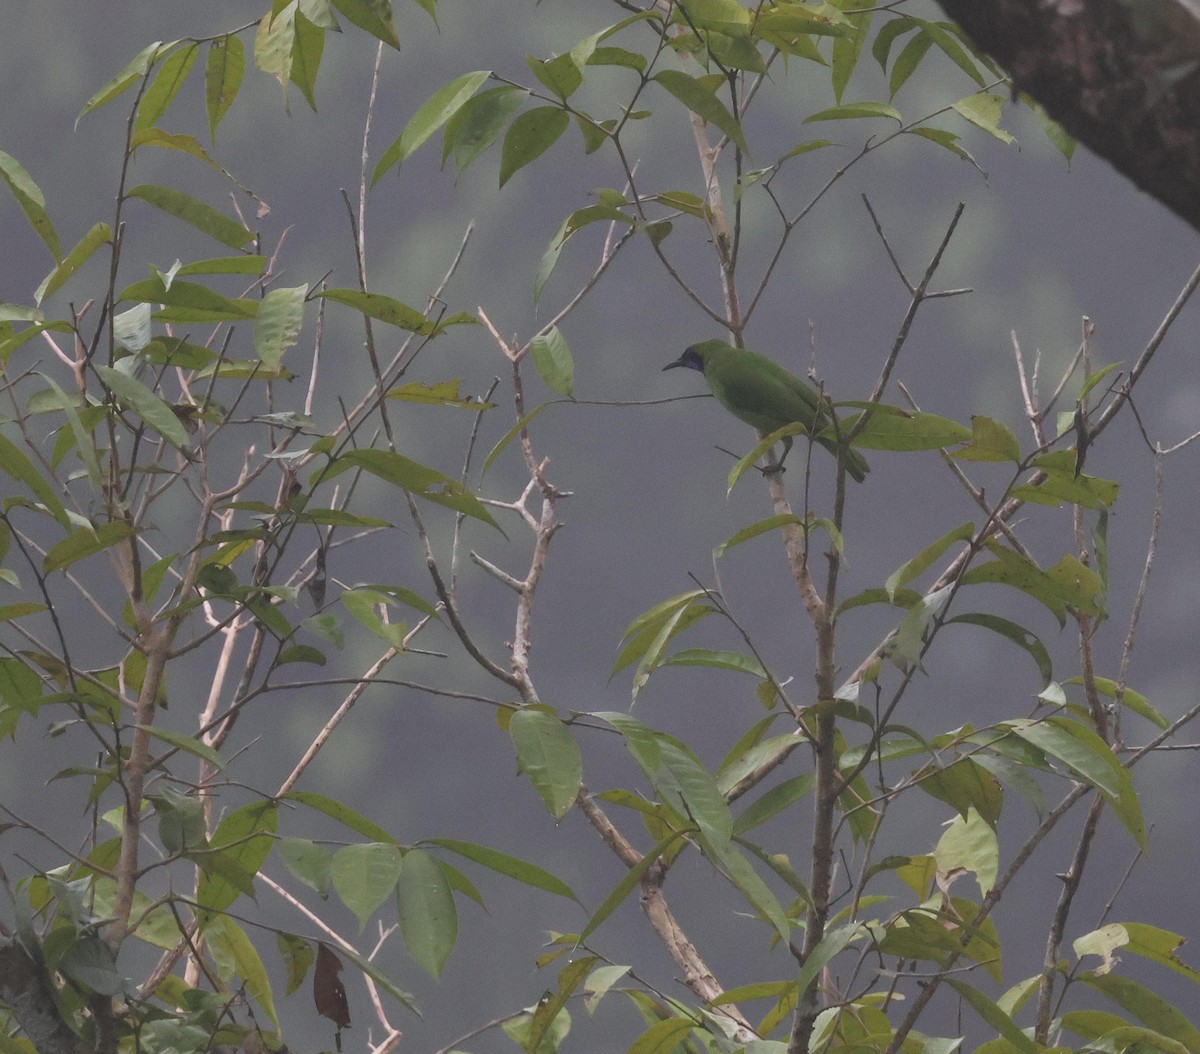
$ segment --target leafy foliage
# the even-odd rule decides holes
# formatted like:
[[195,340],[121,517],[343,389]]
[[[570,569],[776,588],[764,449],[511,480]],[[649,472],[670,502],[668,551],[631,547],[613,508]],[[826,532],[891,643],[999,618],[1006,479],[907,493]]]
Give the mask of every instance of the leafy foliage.
[[[498,715],[499,745],[555,824],[576,811],[624,869],[572,934],[555,934],[537,966],[559,965],[541,997],[500,1024],[530,1054],[560,1049],[580,994],[589,1014],[618,990],[644,1023],[627,1050],[953,1051],[962,1037],[934,1035],[924,1007],[947,999],[974,1015],[986,1051],[1045,1049],[1063,1031],[1094,1049],[1194,1050],[1200,1041],[1186,1016],[1116,967],[1120,948],[1196,982],[1173,933],[1139,920],[1107,924],[1075,942],[1075,966],[1033,964],[1037,976],[1001,991],[1007,937],[991,914],[1034,846],[1085,799],[1114,816],[1140,851],[1147,828],[1116,714],[1167,730],[1169,720],[1125,681],[1128,656],[1098,657],[1089,642],[1109,611],[1107,517],[1118,483],[1083,472],[1085,452],[1128,394],[1100,387],[1112,366],[1084,375],[1070,429],[1050,436],[1031,401],[1032,445],[992,416],[956,421],[882,393],[955,224],[912,295],[908,318],[871,397],[837,404],[844,442],[882,453],[881,465],[943,458],[965,481],[979,514],[924,541],[890,576],[842,599],[839,576],[865,527],[846,511],[843,465],[828,509],[805,486],[803,511],[794,512],[779,471],[765,476],[775,513],[742,526],[713,552],[781,541],[811,640],[815,691],[793,685],[734,614],[719,580],[653,603],[622,634],[612,676],[632,671],[631,703],[666,679],[699,673],[709,694],[734,673],[764,708],[714,768],[699,745],[626,713],[545,702],[531,663],[536,598],[567,493],[549,478],[539,412],[578,398],[567,320],[628,243],[664,266],[644,281],[674,282],[739,344],[793,231],[854,163],[909,135],[971,160],[960,139],[978,130],[1004,143],[1005,78],[948,23],[913,16],[901,5],[683,0],[627,15],[550,57],[529,56],[521,82],[489,69],[461,73],[428,94],[362,181],[364,191],[436,141],[458,175],[495,149],[500,188],[568,155],[609,183],[561,220],[530,282],[534,305],[547,298],[557,266],[595,223],[608,230],[596,273],[527,341],[502,339],[487,315],[430,296],[424,310],[367,286],[282,285],[264,214],[251,221],[196,195],[190,182],[126,184],[124,168],[153,146],[230,176],[210,151],[243,90],[246,58],[314,108],[326,37],[348,23],[394,49],[402,39],[390,0],[293,0],[207,39],[149,43],[83,104],[79,119],[128,123],[113,215],[98,217],[65,255],[39,186],[17,160],[0,152],[0,179],[52,258],[28,305],[0,304],[0,358],[13,415],[0,439],[0,468],[11,483],[0,513],[0,579],[21,598],[0,607],[11,636],[0,661],[0,727],[11,746],[47,730],[69,740],[77,762],[60,773],[95,817],[85,849],[57,830],[34,830],[56,862],[26,870],[9,889],[15,928],[3,944],[29,979],[4,1012],[30,1038],[5,1040],[5,1050],[51,1049],[44,1022],[95,1050],[285,1049],[287,1015],[272,978],[281,966],[289,995],[312,973],[314,1006],[339,1033],[352,1022],[343,969],[392,999],[374,1004],[383,1051],[400,1042],[390,1014],[418,1005],[356,940],[375,919],[431,978],[441,978],[471,922],[459,903],[486,901],[462,863],[576,905],[575,889],[542,863],[447,833],[408,841],[338,799],[296,784],[366,690],[406,665],[436,628],[505,698],[462,688],[449,668],[431,696]],[[446,457],[434,466],[409,455],[396,407],[439,416],[472,456],[481,417],[502,403],[447,376],[409,377],[416,356],[482,321],[506,362],[512,423],[481,465],[518,449],[529,483],[510,501]],[[1037,672],[1041,691],[1031,712],[942,730],[906,704],[947,639],[987,631]],[[240,712],[312,686],[340,703],[279,787],[264,787],[229,741]],[[701,856],[708,881],[741,904],[747,944],[760,948],[770,978],[726,990],[716,978],[722,950],[672,916],[664,895],[677,862]],[[635,966],[606,961],[603,927],[635,893],[688,990],[667,996]],[[495,659],[456,585],[467,530],[474,564],[515,596],[512,639]],[[633,129],[684,125],[697,140],[703,177],[642,175],[625,147]],[[353,318],[366,345],[352,402],[302,350],[328,314]],[[801,70],[827,78],[829,91],[783,128],[762,128],[758,102]],[[201,232],[231,254],[160,266],[125,243],[160,214],[171,221],[153,255],[170,260],[174,236]],[[839,686],[833,646],[862,615],[882,605],[892,626]],[[804,207],[788,203],[836,147],[798,131],[813,122],[863,143]],[[305,937],[259,921],[266,891],[290,903],[315,892],[320,929]],[[713,253],[721,304],[690,287],[667,251],[685,240]],[[485,553],[509,528],[531,532],[529,567],[514,575]],[[1043,636],[1071,623],[1086,646],[1070,675],[1057,671]],[[188,714],[178,686],[194,652],[211,659],[205,700]],[[168,953],[148,985],[124,976],[127,941]],[[192,94],[203,111],[209,143],[162,129]],[[1014,793],[1031,804],[1033,833],[1016,848],[1001,820]],[[774,244],[756,244],[742,209],[767,204],[782,220]],[[880,857],[899,809],[912,803],[924,830],[898,836],[911,852]],[[600,737],[626,751],[635,777],[619,787],[594,746]],[[352,583],[330,568],[348,552],[366,552],[379,574]],[[1021,508],[1055,543],[1039,563],[1014,522]],[[994,610],[998,584],[1034,603],[1027,624]],[[956,87],[928,113],[912,110],[913,82]],[[867,54],[888,79],[883,95],[857,97]],[[728,485],[744,477],[788,425],[738,461]],[[853,860],[852,896],[837,904],[837,859]],[[557,399],[529,406],[527,363]],[[738,285],[749,258],[765,261],[757,292]],[[983,465],[1008,474],[985,492],[967,473]],[[286,667],[353,671],[302,683]],[[341,933],[335,908],[347,908],[359,932]],[[972,874],[979,896],[950,887]]]

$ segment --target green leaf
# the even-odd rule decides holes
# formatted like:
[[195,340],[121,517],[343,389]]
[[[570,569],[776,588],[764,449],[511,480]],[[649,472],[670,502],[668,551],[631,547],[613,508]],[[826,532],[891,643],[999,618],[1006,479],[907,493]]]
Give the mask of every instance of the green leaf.
[[1088,394],[1110,374],[1120,366],[1121,362],[1115,362],[1107,365],[1098,371],[1090,375],[1081,388],[1078,400],[1081,404],[1087,398]]
[[236,901],[243,890],[238,872],[246,876],[249,889],[253,890],[252,878],[257,875],[270,854],[278,826],[278,808],[272,801],[249,802],[226,815],[211,836],[209,846],[213,853],[197,856],[203,869],[197,889],[197,900],[202,907],[213,912],[222,912]]
[[695,756],[680,743],[671,737],[661,736],[659,740],[659,754],[661,767],[655,779],[655,786],[661,797],[695,822],[706,839],[716,844],[728,843],[732,835],[733,822],[728,805],[716,782]]
[[1006,1013],[979,990],[961,981],[947,978],[947,983],[972,1007],[984,1022],[994,1029],[1020,1054],[1038,1054],[1042,1048],[1025,1034],[1023,1030]]
[[955,452],[953,456],[957,459],[990,462],[1007,462],[1020,463],[1021,455],[1019,442],[1007,425],[994,419],[978,415],[972,415],[972,434],[967,446]]
[[746,673],[765,680],[767,675],[760,662],[751,656],[734,652],[705,649],[687,649],[673,654],[661,664],[665,666],[702,666]]
[[329,525],[374,528],[382,528],[391,526],[390,522],[379,518],[351,513],[338,509],[306,509],[296,515],[298,522],[315,524],[325,526]]
[[580,750],[569,728],[553,714],[534,708],[524,708],[513,715],[507,730],[515,746],[519,770],[528,777],[550,813],[559,821],[568,812],[578,795],[582,779],[582,759]]
[[861,102],[824,109],[805,118],[803,123],[868,118],[888,118],[902,125],[903,119],[899,111],[887,104],[871,102]]
[[543,1040],[568,1002],[576,993],[595,964],[600,961],[599,956],[583,956],[569,962],[559,971],[557,989],[553,994],[547,993],[539,1002],[535,1008],[527,1043],[527,1050],[536,1051],[541,1047]]
[[[85,466],[89,481],[96,494],[102,493],[103,486],[95,442],[93,441],[90,428],[85,427],[73,400],[67,396],[51,377],[43,374],[43,378],[52,392],[58,406],[67,418],[76,441],[78,453]],[[64,527],[67,515],[64,511]]]
[[945,624],[959,623],[979,626],[1000,634],[1027,651],[1036,663],[1043,682],[1043,687],[1053,679],[1052,662],[1046,647],[1036,635],[1017,623],[996,615],[981,613],[967,613],[947,619]]
[[166,785],[159,794],[147,795],[154,809],[158,822],[158,833],[164,849],[169,853],[174,854],[205,848],[206,840],[204,809],[203,804],[195,798],[181,793]]
[[335,461],[326,474],[326,479],[349,467],[360,468],[415,495],[453,509],[480,520],[500,530],[499,526],[483,504],[457,481],[430,467],[421,464],[392,451],[376,449],[356,449],[343,454]]
[[1121,924],[1127,935],[1127,943],[1123,945],[1130,951],[1167,968],[1195,982],[1200,982],[1200,971],[1186,965],[1178,958],[1178,952],[1187,940],[1182,935],[1143,923],[1127,922]]
[[833,958],[855,940],[867,935],[866,927],[856,922],[828,929],[805,959],[796,983],[797,990],[804,994]]
[[290,791],[283,799],[301,803],[333,819],[359,834],[375,841],[397,845],[396,840],[385,830],[342,802],[314,792],[304,791]]
[[902,49],[893,67],[889,81],[889,99],[893,99],[903,85],[916,70],[933,42],[931,36],[921,33],[909,40]]
[[188,444],[188,434],[171,406],[133,377],[117,369],[97,364],[94,368],[102,381],[122,403],[133,409],[142,420],[161,435],[173,446],[180,450]]
[[1031,775],[1027,769],[1007,757],[978,752],[972,756],[975,763],[992,774],[1006,790],[1014,790],[1021,794],[1030,804],[1039,818],[1044,816],[1046,807],[1045,793],[1040,783]]
[[417,110],[400,135],[382,155],[373,172],[372,183],[376,182],[391,166],[400,164],[414,153],[416,149],[464,107],[491,75],[490,70],[478,70],[461,75],[439,89]]
[[1003,790],[988,768],[975,762],[974,757],[962,757],[944,766],[930,763],[918,770],[914,777],[922,791],[956,809],[962,818],[976,813],[986,824],[994,825],[1000,818],[1004,801]]
[[206,60],[205,83],[205,105],[211,140],[215,141],[217,126],[227,113],[235,100],[243,79],[245,63],[244,46],[240,38],[232,33],[210,41]]
[[[16,619],[47,610],[46,604],[31,602],[18,602],[0,606],[0,622],[8,622]],[[15,575],[9,578],[10,572],[6,569],[0,572],[0,580],[7,581],[11,584],[19,586],[15,580]]]
[[[258,309],[259,301],[227,298],[201,284],[175,280],[166,288],[160,275],[132,284],[121,291],[119,299],[147,304],[160,304],[166,306],[154,317],[167,322],[203,322],[242,321],[254,318]],[[143,314],[130,315],[130,322],[140,327]],[[137,338],[148,336],[148,331],[143,333]]]
[[1139,846],[1145,845],[1145,830],[1141,807],[1128,772],[1101,737],[1090,728],[1070,718],[1055,716],[1038,721],[1030,720],[1008,721],[1002,725],[1039,749],[1061,761],[1075,778],[1093,787],[1103,795]]
[[739,27],[727,32],[710,31],[706,35],[706,43],[709,53],[727,69],[750,71],[756,73],[766,73],[767,67],[757,46],[761,39],[757,34],[751,34],[747,28]]
[[143,49],[117,74],[91,97],[80,112],[76,119],[76,127],[83,116],[108,103],[146,76],[158,56],[174,46],[178,40],[165,45],[160,42],[154,42]]
[[564,335],[555,325],[548,330],[535,336],[530,343],[530,353],[536,370],[544,383],[557,394],[573,399],[573,388],[574,366],[572,356]]
[[317,111],[315,96],[315,85],[323,54],[326,32],[314,24],[298,11],[295,23],[295,36],[293,45],[291,70],[292,80],[298,87],[313,111]]
[[377,606],[384,606],[393,602],[391,597],[379,590],[362,587],[343,591],[341,601],[353,617],[371,632],[398,650],[404,649],[404,638],[408,630],[403,622],[384,621],[376,611]]
[[914,557],[907,561],[888,577],[885,584],[888,600],[893,603],[898,589],[921,574],[930,566],[955,542],[969,541],[974,537],[975,528],[973,523],[967,522],[952,530],[942,537],[928,546]]
[[61,257],[61,248],[57,234],[45,208],[45,200],[39,188],[19,162],[6,152],[0,151],[0,179],[6,184],[37,234],[48,247],[57,263]]
[[376,449],[355,449],[341,455],[334,464],[343,467],[358,467],[405,490],[418,492],[449,479],[442,472],[391,451]]
[[631,704],[635,702],[648,681],[653,671],[665,663],[667,647],[673,639],[694,623],[712,613],[713,609],[708,604],[690,603],[672,609],[662,620],[649,625],[645,629],[629,639],[618,658],[614,672],[631,660],[633,655],[640,655],[640,661],[633,678]]
[[922,21],[908,16],[901,16],[892,18],[884,23],[877,32],[872,44],[872,55],[880,66],[881,71],[886,73],[891,48],[894,42],[901,36],[918,28]]
[[253,234],[239,222],[211,207],[172,187],[150,184],[141,184],[126,191],[126,197],[140,199],[185,222],[231,248],[237,249],[253,238]]
[[925,31],[944,54],[981,88],[985,87],[987,82],[968,52],[960,41],[960,32],[954,24],[949,22],[923,22]]
[[669,221],[659,221],[645,225],[643,229],[653,245],[657,247],[673,230],[673,224]]
[[599,1003],[612,987],[628,974],[631,968],[627,965],[611,964],[596,968],[588,977],[583,988],[588,993],[585,1003],[589,1013],[594,1014]]
[[287,105],[287,89],[291,80],[292,59],[295,40],[295,22],[297,14],[297,0],[284,3],[273,3],[271,9],[259,21],[254,41],[254,57],[256,66],[263,72],[275,77],[284,93],[285,109]]
[[712,843],[698,835],[705,854],[718,868],[756,911],[760,918],[769,924],[785,943],[789,938],[791,927],[787,916],[777,899],[735,843]]
[[566,1008],[561,1009],[554,1020],[544,1025],[540,1044],[535,1049],[531,1042],[536,1015],[537,1007],[532,1010],[527,1010],[516,1016],[506,1018],[501,1021],[501,1027],[506,1034],[517,1046],[531,1054],[557,1054],[571,1027],[571,1016]]
[[528,110],[514,120],[508,130],[502,146],[499,184],[502,188],[512,176],[547,150],[566,130],[571,121],[566,110],[553,106],[542,106]]
[[992,93],[982,92],[966,97],[953,104],[953,108],[969,122],[1005,144],[1011,144],[1016,141],[1013,137],[998,126],[1005,97]]
[[297,341],[303,320],[303,312],[308,286],[299,286],[290,288],[275,288],[266,293],[261,302],[254,324],[254,344],[257,355],[267,368],[274,370],[280,366],[283,353]]
[[413,996],[409,993],[399,988],[392,979],[382,972],[376,964],[354,951],[346,945],[338,944],[338,954],[355,964],[363,973],[404,1006],[419,1016],[420,1010]]
[[900,621],[895,633],[890,639],[886,654],[900,661],[901,668],[905,668],[905,664],[916,664],[920,662],[926,643],[926,630],[950,594],[952,586],[945,586],[920,598],[918,602],[911,606]]
[[[217,274],[243,274],[260,276],[265,272],[266,257],[258,254],[246,254],[229,257],[223,257],[191,262],[180,267],[176,272],[177,276]],[[216,354],[206,349],[201,349],[206,356],[206,361],[210,361]],[[190,348],[197,348],[197,345],[185,345]]]
[[452,893],[442,866],[434,856],[415,848],[403,854],[396,889],[399,923],[406,950],[418,964],[435,978],[440,977],[444,965],[456,943],[458,926],[457,912]]
[[82,559],[122,542],[135,534],[135,529],[123,520],[115,520],[93,527],[81,528],[69,534],[49,549],[43,561],[43,571],[47,574],[68,567]]
[[595,49],[587,61],[588,65],[601,66],[614,66],[632,69],[640,73],[644,71],[647,65],[645,57],[639,53],[617,46],[600,46]]
[[811,773],[805,773],[785,781],[770,789],[735,818],[733,831],[735,835],[741,835],[777,815],[808,795],[815,784],[815,776]]
[[254,999],[277,1030],[279,1025],[271,988],[265,968],[254,945],[245,932],[228,916],[220,916],[204,930],[204,934],[208,945],[218,965],[218,971],[223,980],[227,982],[239,977],[244,984],[240,986]]
[[751,13],[735,0],[681,0],[680,6],[685,14],[684,22],[694,28],[712,29],[724,32],[748,27],[751,20]]
[[778,514],[758,521],[736,532],[717,546],[714,550],[714,556],[719,557],[727,550],[755,537],[790,524],[803,527],[805,522],[793,514]]
[[334,887],[343,901],[358,918],[361,932],[370,917],[392,894],[400,874],[402,859],[401,850],[393,844],[376,842],[343,847],[334,853],[331,866],[331,876]]
[[[1171,723],[1164,715],[1151,705],[1146,697],[1127,686],[1121,691],[1121,704],[1140,716],[1150,721],[1160,729],[1167,729]],[[1098,692],[1108,698],[1116,700],[1118,683],[1110,678],[1094,677],[1093,682]],[[1080,685],[1084,683],[1081,675],[1064,680],[1064,684]]]
[[1078,142],[1059,124],[1048,115],[1043,107],[1026,95],[1022,94],[1020,98],[1033,112],[1043,133],[1051,144],[1062,154],[1069,164],[1073,157]]
[[275,847],[277,855],[291,874],[316,892],[323,898],[327,897],[330,889],[332,862],[332,854],[330,850],[307,839],[292,837],[286,837],[278,840]]
[[919,136],[940,146],[969,163],[986,178],[987,174],[979,166],[972,155],[959,144],[960,137],[949,130],[925,127],[926,128],[910,128],[905,130],[905,134]]
[[435,323],[420,312],[388,296],[351,289],[334,289],[318,292],[317,296],[350,306],[367,316],[425,337],[435,331]]
[[1062,625],[1068,607],[1093,615],[1100,613],[1095,601],[1100,591],[1100,582],[1094,571],[1084,565],[1073,555],[1067,554],[1046,572],[1020,554],[996,542],[988,542],[987,549],[996,559],[970,568],[961,579],[962,584],[977,584],[987,582],[1002,583],[1023,591],[1046,606]]
[[52,486],[23,451],[4,435],[0,433],[0,468],[13,479],[25,484],[51,515],[65,528],[69,526],[70,520],[62,503]]
[[542,403],[521,417],[517,421],[493,447],[485,459],[482,467],[481,474],[485,474],[508,444],[525,429],[531,420],[535,417],[547,406],[552,403]]
[[[911,451],[937,449],[969,440],[972,433],[958,422],[929,413],[912,412],[877,404],[869,413],[865,426],[854,438],[853,446],[868,449]],[[862,415],[853,413],[841,421],[841,433],[846,434],[855,428]]]
[[707,217],[707,206],[705,200],[694,194],[680,190],[670,190],[653,195],[649,200],[656,201],[668,208],[703,219]]
[[629,1047],[626,1054],[664,1054],[686,1048],[685,1040],[696,1024],[686,1017],[669,1017],[652,1023]]
[[528,92],[516,86],[505,85],[483,91],[464,104],[446,123],[443,134],[442,167],[453,152],[456,174],[460,176],[475,159],[497,141],[509,121],[528,96]]
[[287,973],[286,995],[292,995],[303,982],[315,959],[315,952],[309,942],[295,935],[280,931],[276,931],[276,943],[284,960]]
[[571,887],[557,877],[534,864],[491,848],[472,843],[450,839],[435,838],[427,840],[431,844],[449,850],[507,877],[531,886],[571,900],[579,901]]
[[646,872],[678,841],[684,837],[685,832],[676,831],[670,833],[660,840],[637,864],[630,868],[604,899],[580,932],[579,940],[582,944],[639,885]]
[[[693,590],[660,602],[636,617],[625,630],[622,637],[622,648],[612,670],[612,675],[645,656],[649,648],[654,644],[664,625],[673,624],[681,629],[695,621],[712,613],[712,609],[707,603],[707,594],[700,590]],[[686,613],[680,625],[680,612]]]
[[837,145],[831,141],[826,139],[814,139],[812,140],[807,140],[799,144],[780,157],[778,164],[791,158],[805,154],[822,148]]
[[[393,10],[390,0],[331,0],[335,8],[349,21],[384,43],[394,48],[399,48],[399,39],[394,20]],[[422,7],[432,13],[434,0],[416,0]]]
[[707,84],[679,70],[662,70],[652,78],[691,111],[717,128],[744,152],[749,152],[741,126],[730,111]]
[[156,725],[139,725],[135,726],[157,739],[193,756],[203,759],[217,771],[224,771],[225,762],[218,752],[198,737]]
[[552,238],[541,258],[534,282],[534,305],[538,304],[544,287],[555,267],[563,248],[571,233],[568,229],[569,216],[562,223]]
[[72,940],[55,964],[56,969],[71,980],[100,995],[113,997],[126,994],[126,982],[119,972],[112,950],[98,937],[90,934]]
[[526,64],[541,84],[564,101],[577,90],[584,80],[581,67],[570,53],[565,53],[549,60],[541,60],[529,54],[526,58]]
[[953,874],[960,868],[976,875],[981,896],[986,897],[995,886],[999,871],[1000,853],[998,839],[990,821],[973,808],[968,808],[946,825],[934,851],[939,873],[943,875]]
[[[138,284],[134,292],[144,292],[148,300],[113,316],[113,339],[119,348],[134,353],[142,352],[150,346],[152,335],[152,303],[159,303],[158,297],[168,295],[161,276]],[[176,297],[185,296],[195,289],[201,303],[208,307],[215,303],[224,309],[229,302],[221,298],[214,302],[207,297],[209,291],[197,286],[185,285],[175,293]],[[230,311],[240,310],[230,307]]]
[[851,77],[870,29],[872,17],[870,11],[860,12],[859,8],[873,8],[872,0],[837,0],[833,6],[849,13],[845,17],[849,31],[835,37],[833,45],[831,79],[836,101],[840,104],[845,89]]
[[186,80],[199,52],[199,44],[188,43],[169,54],[160,65],[157,73],[139,101],[135,126],[138,130],[157,125],[172,104]]
[[1119,488],[1116,482],[1082,474],[1075,475],[1075,453],[1064,449],[1034,459],[1034,466],[1043,470],[1048,476],[1038,485],[1024,485],[1012,488],[1010,494],[1023,500],[1046,505],[1055,506],[1064,502],[1098,510],[1106,509],[1115,501]]
[[407,382],[389,389],[385,396],[390,399],[418,404],[445,406],[469,409],[479,412],[493,408],[495,404],[486,402],[474,397],[461,395],[459,391],[460,380],[456,379],[428,384],[419,381]]
[[96,223],[67,255],[42,281],[35,292],[35,300],[39,305],[44,298],[56,292],[91,256],[101,245],[112,243],[112,229],[107,223]]

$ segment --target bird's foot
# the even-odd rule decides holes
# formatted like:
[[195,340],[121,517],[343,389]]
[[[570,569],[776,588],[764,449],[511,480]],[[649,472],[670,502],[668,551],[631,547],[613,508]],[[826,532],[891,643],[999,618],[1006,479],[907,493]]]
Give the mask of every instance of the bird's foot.
[[787,470],[782,461],[779,461],[758,467],[760,472],[765,476],[784,473]]

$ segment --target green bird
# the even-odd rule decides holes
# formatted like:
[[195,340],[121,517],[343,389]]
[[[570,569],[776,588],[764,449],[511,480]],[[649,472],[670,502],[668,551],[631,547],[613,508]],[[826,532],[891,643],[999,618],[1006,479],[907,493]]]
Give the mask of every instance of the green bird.
[[[838,443],[832,435],[822,433],[833,425],[834,419],[829,403],[809,385],[767,357],[751,351],[734,348],[720,340],[712,339],[689,346],[680,357],[662,369],[685,367],[700,371],[717,401],[735,416],[766,435],[794,422],[802,423],[814,440],[835,455],[843,458],[848,474],[860,483],[870,469],[861,454]],[[783,452],[778,462],[768,466],[768,471],[780,469],[792,445],[791,436],[783,438]]]

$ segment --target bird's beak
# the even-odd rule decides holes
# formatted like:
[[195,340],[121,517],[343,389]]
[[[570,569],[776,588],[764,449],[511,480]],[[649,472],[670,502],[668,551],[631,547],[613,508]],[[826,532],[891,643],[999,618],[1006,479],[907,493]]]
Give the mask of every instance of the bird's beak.
[[662,372],[674,368],[685,367],[687,364],[682,357],[669,363],[662,368]]

